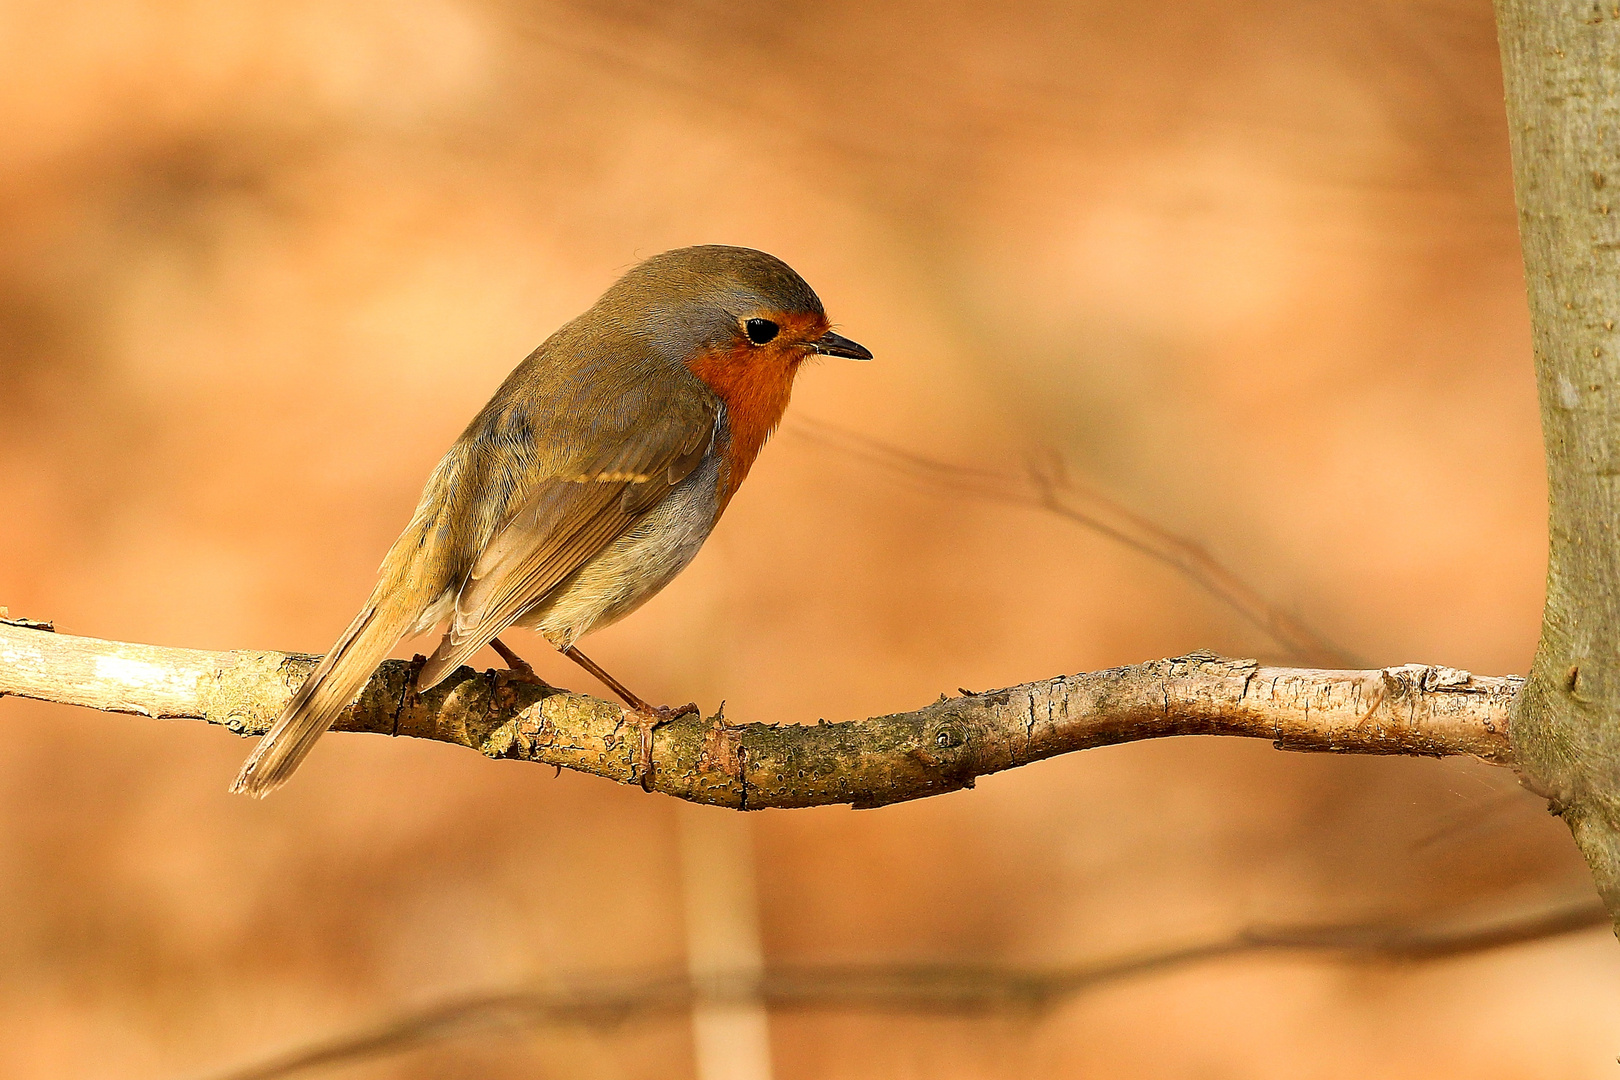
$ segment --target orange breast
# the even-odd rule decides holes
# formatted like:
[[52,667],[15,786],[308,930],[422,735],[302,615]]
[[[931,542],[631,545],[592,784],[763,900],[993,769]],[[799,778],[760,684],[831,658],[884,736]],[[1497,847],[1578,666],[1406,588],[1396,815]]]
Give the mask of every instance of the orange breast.
[[799,354],[787,355],[743,346],[736,349],[705,353],[688,363],[689,369],[707,384],[726,406],[731,438],[726,451],[726,472],[719,496],[717,518],[742,482],[762,447],[781,420],[789,401],[793,380],[802,358]]

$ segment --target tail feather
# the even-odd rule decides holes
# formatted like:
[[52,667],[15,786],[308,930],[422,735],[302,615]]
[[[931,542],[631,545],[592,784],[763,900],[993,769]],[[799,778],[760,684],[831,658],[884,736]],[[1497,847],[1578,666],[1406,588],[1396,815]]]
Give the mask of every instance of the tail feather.
[[453,642],[451,633],[446,633],[432,655],[427,660],[418,673],[416,685],[419,692],[423,692],[437,685],[491,641],[505,631],[512,623],[501,625],[485,626],[474,636]]
[[410,523],[395,541],[379,567],[379,579],[368,602],[298,690],[244,764],[230,791],[262,798],[285,782],[309,753],[318,739],[356,698],[379,665],[402,638],[419,630],[421,620],[437,621],[433,603],[445,594],[460,564],[454,556],[466,546],[461,532],[447,526],[455,492],[467,490],[459,481],[469,459],[459,442],[441,461],[427,483]]
[[378,607],[374,596],[302,685],[246,761],[230,790],[260,799],[287,781],[336,718],[352,703],[380,663],[407,632],[419,613],[405,605]]

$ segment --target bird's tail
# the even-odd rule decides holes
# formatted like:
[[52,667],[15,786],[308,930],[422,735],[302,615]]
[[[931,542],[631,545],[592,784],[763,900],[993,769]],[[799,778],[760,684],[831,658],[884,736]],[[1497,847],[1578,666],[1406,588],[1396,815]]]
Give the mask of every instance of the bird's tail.
[[288,780],[324,732],[356,698],[380,663],[403,637],[418,630],[431,605],[444,594],[451,581],[451,563],[448,559],[456,534],[445,527],[449,495],[466,487],[457,483],[466,458],[453,447],[432,474],[410,522],[381,562],[378,581],[367,603],[297,691],[244,764],[230,791],[262,798]]
[[283,709],[268,734],[262,738],[242,768],[230,791],[261,798],[287,781],[313,747],[317,740],[353,701],[380,663],[421,615],[421,605],[414,605],[397,595],[390,599],[380,588]]

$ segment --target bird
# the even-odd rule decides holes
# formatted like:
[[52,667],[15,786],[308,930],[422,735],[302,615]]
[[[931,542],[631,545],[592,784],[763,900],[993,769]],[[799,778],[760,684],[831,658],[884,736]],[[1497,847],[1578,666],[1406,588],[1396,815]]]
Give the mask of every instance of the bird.
[[[285,783],[400,640],[446,625],[442,637],[415,677],[417,693],[432,688],[488,643],[515,670],[534,678],[532,670],[498,638],[512,626],[531,629],[610,687],[642,721],[642,753],[650,755],[650,723],[670,710],[654,709],[578,650],[577,640],[630,614],[672,580],[695,557],[782,419],[798,370],[815,355],[870,361],[872,352],[834,331],[817,294],[786,262],[761,250],[705,244],[664,252],[633,265],[585,312],[556,330],[512,371],[432,471],[410,521],[384,558],[367,602],[293,696],[247,759],[230,790],[261,798]],[[649,786],[650,757],[639,764],[644,788]]]

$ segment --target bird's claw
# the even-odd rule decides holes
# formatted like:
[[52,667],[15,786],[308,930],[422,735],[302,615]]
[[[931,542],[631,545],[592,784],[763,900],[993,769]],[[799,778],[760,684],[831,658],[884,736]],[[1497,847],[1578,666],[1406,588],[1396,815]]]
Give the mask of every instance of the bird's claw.
[[522,668],[512,667],[496,672],[497,677],[505,683],[526,683],[547,691],[557,691],[561,688],[553,686],[540,677],[526,663]]
[[557,689],[537,675],[531,665],[497,638],[489,643],[507,665],[507,676],[510,681],[528,682],[546,690],[553,690]]

